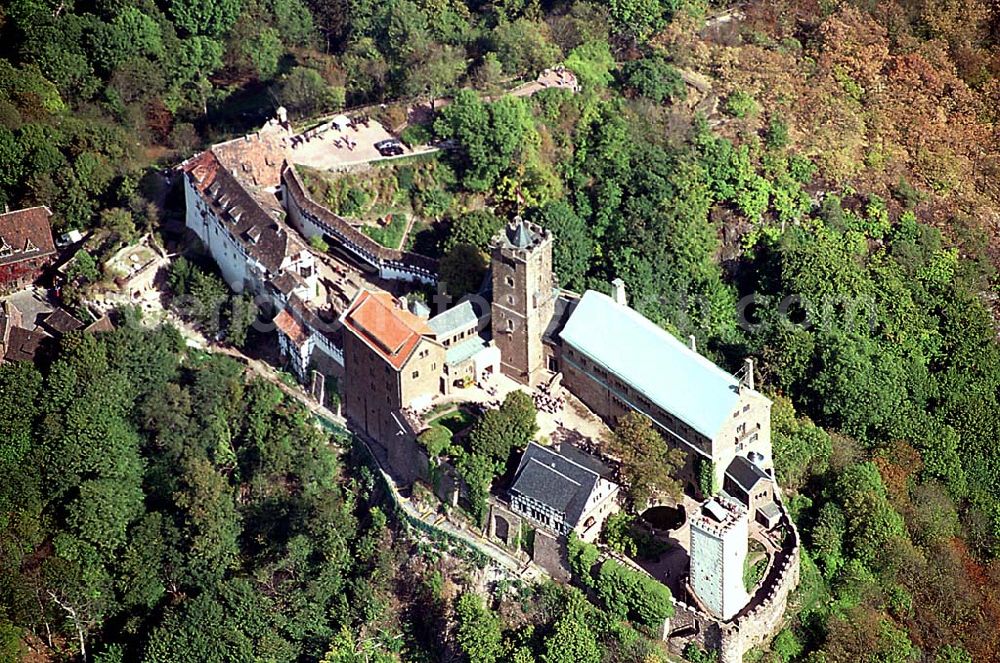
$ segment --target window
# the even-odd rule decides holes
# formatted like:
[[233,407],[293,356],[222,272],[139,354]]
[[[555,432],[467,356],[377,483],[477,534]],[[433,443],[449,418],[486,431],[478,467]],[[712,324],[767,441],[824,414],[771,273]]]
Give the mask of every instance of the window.
[[419,371],[413,371],[411,376],[413,379],[417,379],[419,376]]
[[744,413],[749,411],[750,407],[750,404],[745,404],[742,410]]
[[432,363],[431,368],[432,371],[435,371],[437,369],[436,364],[437,363]]
[[508,275],[505,279],[507,286],[512,287],[514,286],[514,279],[512,276]]
[[514,303],[514,297],[511,295],[507,295],[506,298],[507,303],[511,305],[515,304]]
[[511,319],[507,319],[506,324],[507,331],[510,332],[514,330],[514,321]]

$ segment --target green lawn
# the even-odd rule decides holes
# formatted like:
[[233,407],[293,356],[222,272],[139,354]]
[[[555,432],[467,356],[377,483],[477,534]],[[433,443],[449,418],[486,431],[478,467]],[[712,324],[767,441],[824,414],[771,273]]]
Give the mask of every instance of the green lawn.
[[401,214],[396,214],[388,225],[384,226],[362,226],[361,231],[385,247],[393,249],[398,249],[402,241],[407,224],[406,216]]

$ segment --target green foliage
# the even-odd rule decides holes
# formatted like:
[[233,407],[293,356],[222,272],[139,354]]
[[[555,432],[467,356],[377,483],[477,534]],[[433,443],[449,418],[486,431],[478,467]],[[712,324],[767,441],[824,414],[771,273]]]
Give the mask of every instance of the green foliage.
[[625,86],[639,95],[647,98],[657,103],[683,101],[687,95],[687,89],[679,71],[668,62],[662,55],[656,54],[627,62],[622,68],[622,75]]
[[439,274],[440,282],[448,294],[455,299],[460,299],[468,294],[478,292],[483,280],[487,273],[488,262],[484,253],[475,246],[468,244],[456,244],[441,259],[439,267]]
[[717,477],[715,464],[709,459],[699,456],[696,460],[698,485],[702,495],[707,497],[715,495],[720,489],[719,482]]
[[319,112],[334,110],[343,106],[345,102],[345,93],[343,88],[332,87],[327,84],[316,70],[305,67],[293,67],[282,81],[280,91],[280,98],[283,105],[290,111],[299,113],[303,115],[311,115]]
[[718,651],[708,652],[699,648],[695,643],[688,643],[683,650],[683,655],[686,660],[692,663],[718,663]]
[[574,73],[581,84],[589,88],[605,88],[613,79],[611,72],[616,66],[607,41],[601,40],[597,41],[586,42],[572,49],[565,59],[564,65]]
[[499,619],[484,605],[481,596],[467,593],[459,597],[456,606],[456,614],[458,622],[456,637],[459,646],[471,663],[494,663],[501,654],[502,637]]
[[169,10],[177,25],[191,35],[221,36],[234,24],[243,4],[243,0],[206,0],[202,1],[188,0],[169,0]]
[[500,231],[504,224],[504,220],[490,210],[483,209],[466,212],[453,220],[443,247],[446,252],[460,244],[472,245],[484,252],[488,250],[490,241]]
[[734,117],[740,119],[755,115],[758,111],[758,104],[750,94],[742,90],[735,90],[727,96],[723,106],[725,112]]
[[594,245],[584,221],[566,201],[552,201],[533,211],[530,216],[531,220],[552,232],[554,237],[553,254],[553,264],[554,272],[559,282],[568,289],[581,290],[590,260],[594,253]]
[[674,612],[672,597],[668,588],[646,574],[626,567],[611,558],[601,564],[596,581],[596,591],[606,609],[614,616],[620,619],[630,618],[652,628],[661,626],[664,619],[672,616]]
[[636,412],[630,412],[621,418],[607,442],[610,452],[622,460],[621,471],[626,495],[634,510],[642,511],[650,500],[659,495],[679,497],[681,490],[680,484],[674,477],[675,471],[683,465],[683,453],[676,449],[669,448],[661,436],[653,427],[650,419]]
[[492,33],[492,45],[498,60],[506,74],[535,76],[542,70],[553,65],[560,60],[561,54],[559,47],[548,38],[548,25],[523,17],[497,26]]
[[666,17],[666,10],[660,0],[610,0],[608,4],[608,10],[613,26],[616,31],[630,36],[639,41],[645,41],[664,26]]
[[462,145],[462,185],[473,191],[486,191],[496,186],[504,175],[513,176],[532,162],[539,138],[527,103],[522,98],[507,96],[491,104],[484,103],[472,90],[461,90],[455,96],[453,102],[443,109],[434,126],[439,137],[456,139]]
[[636,557],[638,550],[632,534],[632,526],[635,518],[624,511],[620,511],[609,516],[604,523],[601,533],[601,539],[610,549],[630,557]]
[[595,545],[583,542],[575,532],[570,532],[567,542],[567,551],[570,568],[574,579],[587,587],[594,587],[594,581],[592,570],[600,555],[600,551]]
[[498,463],[505,463],[512,451],[523,449],[534,437],[538,430],[536,421],[537,411],[529,395],[516,389],[508,394],[499,409],[486,411],[470,432],[469,439],[472,451],[489,458]]
[[435,423],[418,436],[418,440],[425,449],[430,457],[434,458],[442,455],[450,449],[452,442],[452,431],[442,425]]

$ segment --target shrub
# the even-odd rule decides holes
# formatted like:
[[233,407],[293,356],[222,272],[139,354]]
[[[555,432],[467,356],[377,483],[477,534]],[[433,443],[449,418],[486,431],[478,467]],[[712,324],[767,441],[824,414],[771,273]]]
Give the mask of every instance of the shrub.
[[751,95],[741,90],[736,90],[729,95],[726,100],[723,109],[727,114],[740,119],[756,114],[758,108],[756,102]]
[[433,137],[431,130],[427,126],[420,124],[411,124],[404,129],[400,136],[403,142],[407,144],[411,148],[429,143]]

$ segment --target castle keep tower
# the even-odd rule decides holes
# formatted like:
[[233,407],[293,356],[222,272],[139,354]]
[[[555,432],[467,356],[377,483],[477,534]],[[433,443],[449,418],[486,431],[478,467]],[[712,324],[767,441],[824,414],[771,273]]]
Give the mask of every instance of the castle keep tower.
[[734,616],[745,606],[749,599],[743,583],[744,562],[748,552],[748,515],[746,509],[734,500],[721,496],[705,502],[690,524],[690,586],[695,596],[709,612],[718,618],[726,620]]
[[546,370],[542,336],[554,313],[555,301],[552,272],[552,234],[535,224],[516,219],[493,238],[491,244],[493,301],[491,314],[493,339],[500,351],[503,372],[520,383],[533,386],[540,382]]

